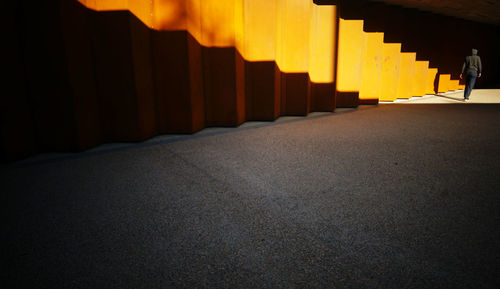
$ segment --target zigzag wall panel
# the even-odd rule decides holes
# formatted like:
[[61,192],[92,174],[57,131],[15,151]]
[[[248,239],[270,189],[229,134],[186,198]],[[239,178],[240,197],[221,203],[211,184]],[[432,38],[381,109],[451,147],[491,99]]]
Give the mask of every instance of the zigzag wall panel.
[[413,95],[414,96],[423,96],[427,94],[427,79],[428,75],[429,61],[416,61],[415,66],[415,76],[413,86],[414,84]]
[[337,74],[337,95],[336,99],[337,103],[337,107],[354,107],[358,105],[359,91],[361,87],[361,76],[363,60],[363,54],[365,42],[365,34],[363,31],[363,20],[345,20],[341,18],[339,20],[338,51]]
[[384,43],[383,46],[382,78],[382,93],[380,99],[382,101],[393,101],[397,99],[399,88],[400,69],[401,59],[401,43]]
[[381,95],[382,79],[383,42],[383,33],[366,33],[366,43],[363,54],[363,63],[361,75],[361,79],[359,99],[359,104],[370,104],[377,103]]
[[427,87],[426,94],[434,94],[436,93],[435,84],[436,80],[436,76],[438,72],[438,69],[436,68],[430,68],[428,69],[427,82]]
[[459,89],[459,80],[450,80],[449,85],[449,89],[450,91],[454,91]]
[[[339,1],[282,0],[58,0],[54,1],[22,2],[9,25],[19,28],[6,34],[7,48],[12,58],[6,62],[9,71],[15,72],[9,79],[9,86],[17,86],[11,99],[5,101],[9,108],[0,127],[0,146],[3,159],[13,159],[33,153],[51,151],[79,151],[105,142],[122,141],[140,141],[160,133],[192,133],[208,126],[236,126],[247,120],[273,120],[282,115],[306,115],[311,111],[332,111],[337,107],[355,107],[359,104],[377,104],[379,99],[392,101],[399,97],[424,95],[441,86],[450,86],[444,79],[438,83],[437,71],[429,69],[429,61],[443,73],[459,76],[454,67],[463,60],[465,48],[454,50],[437,47],[433,44],[455,24],[462,33],[481,30],[470,43],[480,45],[479,49],[489,62],[479,84],[491,85],[498,75],[496,67],[498,45],[491,27],[398,8],[364,0],[342,1],[340,6],[328,5]],[[414,82],[408,82],[413,72],[411,62],[404,57],[408,51],[417,51]],[[465,47],[462,38],[447,37],[448,47]],[[383,41],[401,43],[392,53]],[[456,88],[456,81],[451,81],[451,90]]]
[[416,53],[403,52],[401,55],[400,72],[399,83],[398,94],[397,98],[404,99],[408,99],[412,97],[413,89],[413,84],[415,76],[415,69]]
[[439,77],[438,92],[440,93],[444,93],[449,91],[450,89],[450,74],[440,74]]
[[335,72],[336,46],[337,40],[336,33],[337,23],[336,15],[337,11],[336,6],[330,5],[313,5],[312,9],[310,45],[309,54],[310,98],[311,105],[310,108],[313,111],[333,111],[335,108]]

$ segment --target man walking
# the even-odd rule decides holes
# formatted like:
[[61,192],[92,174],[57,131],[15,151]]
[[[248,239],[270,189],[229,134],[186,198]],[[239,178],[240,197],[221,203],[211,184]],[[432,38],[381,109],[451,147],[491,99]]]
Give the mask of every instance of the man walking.
[[480,57],[477,55],[478,51],[477,49],[472,49],[472,56],[467,56],[463,65],[461,74],[460,75],[460,79],[462,79],[465,72],[465,80],[464,101],[467,102],[474,86],[476,81],[476,77],[481,77],[482,66]]

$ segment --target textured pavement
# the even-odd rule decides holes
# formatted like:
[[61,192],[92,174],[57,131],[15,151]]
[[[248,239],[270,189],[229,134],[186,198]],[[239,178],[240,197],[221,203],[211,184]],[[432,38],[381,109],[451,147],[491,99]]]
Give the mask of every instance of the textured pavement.
[[58,154],[35,157],[18,163],[1,166],[0,173],[4,224],[2,232],[3,252],[2,288],[498,288],[500,284],[500,105],[466,104],[424,104],[420,105],[382,104],[300,118],[282,118],[277,122],[248,123],[238,128],[208,129],[190,136],[163,136],[137,145],[117,144],[104,146],[79,154]]
[[[394,103],[426,104],[436,103],[450,104],[454,104],[463,102],[464,98],[464,90],[458,90],[456,91],[452,91],[445,93],[441,93],[434,95],[428,95],[421,97],[413,97],[410,99],[397,99]],[[500,104],[500,89],[473,89],[469,98],[468,104]]]

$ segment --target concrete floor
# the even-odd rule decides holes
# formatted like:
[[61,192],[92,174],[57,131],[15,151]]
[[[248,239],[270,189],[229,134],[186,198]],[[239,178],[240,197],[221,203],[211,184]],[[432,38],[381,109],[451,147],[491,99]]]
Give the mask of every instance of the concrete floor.
[[[463,102],[464,97],[463,96],[464,91],[461,90],[444,93],[440,93],[435,95],[428,95],[421,97],[414,97],[408,100],[404,99],[398,99],[393,103],[403,103],[420,104],[439,103],[450,104]],[[466,103],[484,103],[488,104],[500,103],[500,89],[474,89],[471,93],[469,101]],[[383,102],[386,103],[391,103],[389,102]]]
[[[17,163],[0,166],[0,185],[3,223],[1,288],[500,288],[500,129],[500,104],[460,104],[384,104],[328,113],[315,113],[308,117],[284,117],[275,122],[250,122],[237,128],[212,128],[193,135],[160,136],[139,144],[109,144],[78,154],[54,154],[37,156]],[[458,97],[447,94],[442,101]],[[471,99],[480,99],[475,90]]]

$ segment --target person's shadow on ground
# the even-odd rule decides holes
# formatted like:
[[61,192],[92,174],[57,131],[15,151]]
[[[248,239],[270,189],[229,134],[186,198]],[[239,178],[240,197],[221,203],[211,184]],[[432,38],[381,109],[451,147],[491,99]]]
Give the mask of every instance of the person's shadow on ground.
[[463,102],[463,96],[462,98],[458,97],[454,97],[440,94],[435,94],[435,96],[446,98],[452,100],[458,101],[459,102]]

